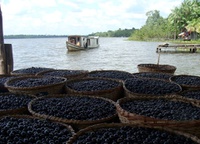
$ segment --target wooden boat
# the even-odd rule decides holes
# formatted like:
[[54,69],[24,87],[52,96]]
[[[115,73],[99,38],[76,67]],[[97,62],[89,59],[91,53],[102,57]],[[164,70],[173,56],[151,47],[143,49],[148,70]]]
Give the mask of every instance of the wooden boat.
[[98,48],[99,46],[99,37],[97,36],[86,36],[74,35],[70,35],[72,36],[68,36],[68,40],[66,42],[66,46],[68,50],[68,51],[72,51],[83,50],[94,48]]

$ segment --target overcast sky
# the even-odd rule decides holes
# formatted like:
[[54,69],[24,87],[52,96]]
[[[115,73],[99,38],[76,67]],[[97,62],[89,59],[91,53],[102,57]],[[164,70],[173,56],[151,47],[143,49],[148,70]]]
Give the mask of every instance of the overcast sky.
[[181,4],[183,0],[0,0],[3,19],[3,27],[4,35],[19,34],[51,34],[60,35],[81,34],[86,35],[95,32],[104,32],[110,30],[124,29],[139,28],[144,25],[147,18],[145,13],[151,10],[156,10],[160,11],[160,15],[165,18],[168,16],[172,9]]

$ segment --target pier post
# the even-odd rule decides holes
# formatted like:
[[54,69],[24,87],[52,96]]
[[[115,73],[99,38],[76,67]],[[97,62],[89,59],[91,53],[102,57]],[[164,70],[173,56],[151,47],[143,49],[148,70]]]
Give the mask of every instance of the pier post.
[[3,30],[3,26],[2,17],[1,6],[0,8],[0,74],[7,74],[6,62],[5,49],[4,45]]

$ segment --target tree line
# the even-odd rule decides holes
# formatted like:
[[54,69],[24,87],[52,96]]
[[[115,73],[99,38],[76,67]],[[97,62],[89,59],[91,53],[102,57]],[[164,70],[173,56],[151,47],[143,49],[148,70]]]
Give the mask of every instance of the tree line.
[[5,35],[4,38],[7,39],[16,39],[31,38],[50,38],[63,37],[67,37],[67,35],[28,35],[20,34],[18,35]]
[[123,29],[119,28],[120,29],[116,30],[111,31],[113,30],[109,30],[106,32],[96,32],[88,35],[90,36],[95,35],[93,36],[108,37],[130,37],[132,33],[136,30],[135,28],[129,29]]

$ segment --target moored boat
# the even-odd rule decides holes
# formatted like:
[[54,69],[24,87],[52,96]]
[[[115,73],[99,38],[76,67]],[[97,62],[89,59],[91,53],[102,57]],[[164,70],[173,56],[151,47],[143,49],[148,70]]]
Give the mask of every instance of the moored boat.
[[88,36],[74,35],[70,35],[72,36],[68,36],[68,41],[66,41],[66,44],[68,51],[72,51],[83,50],[93,48],[98,48],[99,46],[99,37],[97,36]]

